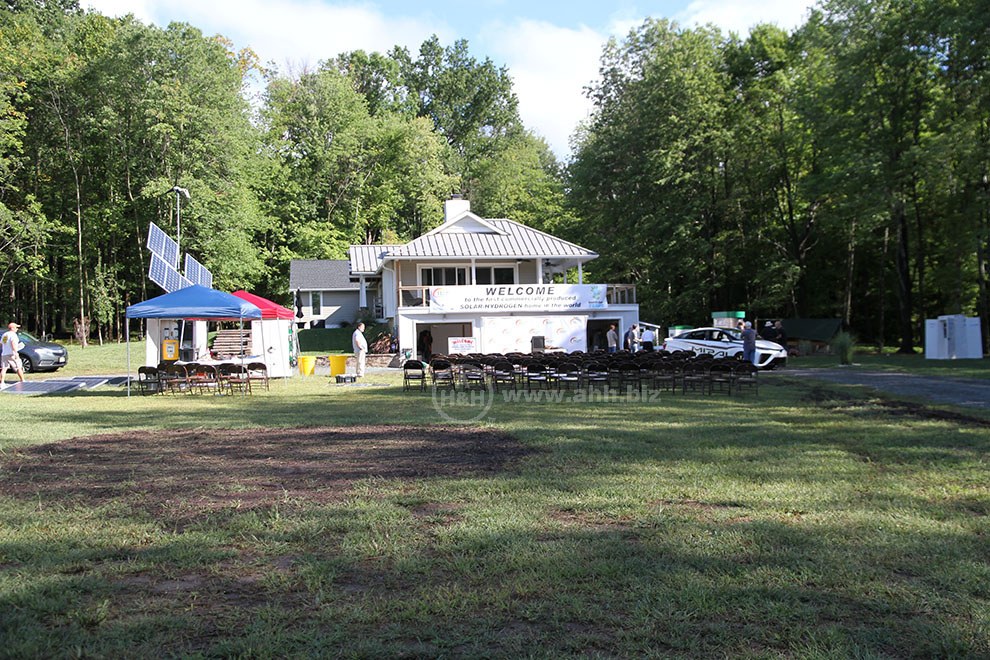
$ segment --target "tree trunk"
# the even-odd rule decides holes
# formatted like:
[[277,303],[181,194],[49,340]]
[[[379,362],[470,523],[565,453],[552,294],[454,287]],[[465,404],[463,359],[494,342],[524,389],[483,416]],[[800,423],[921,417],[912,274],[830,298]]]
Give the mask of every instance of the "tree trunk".
[[914,354],[912,315],[912,280],[910,270],[910,258],[908,224],[908,220],[902,199],[897,198],[894,203],[891,212],[891,218],[897,230],[896,267],[898,294],[898,316],[900,339],[898,353]]
[[[978,314],[981,319],[981,327],[984,356],[990,351],[990,210],[984,202],[980,211],[979,230],[977,234],[976,254],[977,258],[978,308]],[[990,198],[990,192],[984,183],[984,199]]]
[[75,166],[73,166],[73,171],[75,179],[76,197],[77,242],[78,275],[79,297],[79,318],[81,327],[80,338],[81,348],[87,348],[88,344],[88,332],[85,328],[86,321],[85,302],[85,282],[83,262],[83,243],[81,201],[81,192],[78,174]]
[[881,354],[885,346],[885,322],[886,300],[886,268],[889,249],[889,236],[890,232],[889,227],[885,227],[882,245],[880,279],[878,287],[878,294],[879,298],[878,311],[879,314],[878,349]]
[[853,295],[853,290],[855,263],[855,236],[857,223],[855,217],[853,217],[850,224],[847,246],[847,263],[846,288],[844,302],[843,323],[848,328],[851,324],[851,310]]

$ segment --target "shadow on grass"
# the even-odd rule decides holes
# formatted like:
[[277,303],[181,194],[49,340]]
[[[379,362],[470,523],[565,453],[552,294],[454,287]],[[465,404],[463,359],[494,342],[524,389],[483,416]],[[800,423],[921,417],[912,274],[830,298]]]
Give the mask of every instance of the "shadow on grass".
[[[312,381],[249,397],[145,397],[135,399],[79,396],[30,402],[77,434],[119,429],[121,433],[8,451],[2,459],[0,519],[8,532],[0,541],[0,612],[0,632],[13,656],[48,656],[79,648],[79,655],[243,655],[462,656],[673,655],[700,657],[750,655],[939,657],[988,655],[985,471],[988,432],[949,421],[899,419],[864,405],[856,413],[818,408],[784,387],[750,399],[667,396],[656,401],[541,403],[495,401],[479,428],[439,425],[431,396],[388,388],[338,388]],[[371,427],[387,420],[402,427]]]
[[[387,489],[345,502],[287,511],[273,509],[204,516],[198,527],[181,533],[161,532],[145,543],[126,517],[105,522],[98,532],[73,526],[54,543],[2,542],[0,552],[7,578],[0,600],[5,616],[0,630],[12,655],[52,655],[76,647],[86,655],[385,655],[518,657],[538,649],[545,655],[797,655],[922,657],[979,656],[987,653],[985,584],[968,564],[985,552],[974,534],[904,527],[878,530],[875,525],[775,520],[752,510],[715,511],[677,500],[639,516],[611,518],[560,511],[551,499],[533,501],[521,511],[510,502],[485,504],[490,489],[514,490],[502,477],[484,477],[459,501],[416,499]],[[49,524],[71,519],[72,510],[44,515]],[[114,531],[130,541],[107,542]]]

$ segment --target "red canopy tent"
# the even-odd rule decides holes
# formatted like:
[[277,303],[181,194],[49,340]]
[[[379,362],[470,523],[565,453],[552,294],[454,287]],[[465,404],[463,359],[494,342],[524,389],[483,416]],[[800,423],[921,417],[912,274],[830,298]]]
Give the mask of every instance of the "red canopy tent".
[[238,290],[231,295],[254,305],[261,310],[261,320],[252,322],[252,329],[257,323],[257,328],[260,332],[262,346],[261,351],[265,356],[265,360],[269,370],[269,375],[277,378],[292,376],[292,358],[298,351],[293,329],[295,318],[294,311],[267,299],[243,290]]
[[290,320],[294,319],[294,312],[291,310],[272,301],[248,292],[244,290],[233,291],[232,295],[251,303],[258,307],[261,311],[262,315],[262,319],[277,319]]

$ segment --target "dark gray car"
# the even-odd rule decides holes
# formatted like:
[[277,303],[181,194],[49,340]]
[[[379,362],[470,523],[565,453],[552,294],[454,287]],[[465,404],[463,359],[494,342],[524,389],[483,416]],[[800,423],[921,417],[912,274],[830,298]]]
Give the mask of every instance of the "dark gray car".
[[68,352],[66,348],[59,344],[40,340],[29,333],[22,331],[18,331],[18,335],[24,347],[19,354],[25,372],[46,371],[54,371],[66,365],[68,361]]

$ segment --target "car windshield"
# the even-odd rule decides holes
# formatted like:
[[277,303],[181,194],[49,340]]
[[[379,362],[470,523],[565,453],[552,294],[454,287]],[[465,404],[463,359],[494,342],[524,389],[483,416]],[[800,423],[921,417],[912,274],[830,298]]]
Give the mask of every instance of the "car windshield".
[[731,340],[737,341],[741,341],[741,334],[738,330],[732,329],[722,329],[728,335]]
[[31,342],[37,343],[39,340],[35,337],[29,333],[24,331],[18,331],[18,335],[21,341],[26,343]]

